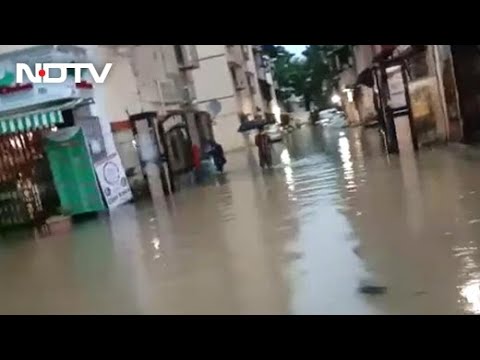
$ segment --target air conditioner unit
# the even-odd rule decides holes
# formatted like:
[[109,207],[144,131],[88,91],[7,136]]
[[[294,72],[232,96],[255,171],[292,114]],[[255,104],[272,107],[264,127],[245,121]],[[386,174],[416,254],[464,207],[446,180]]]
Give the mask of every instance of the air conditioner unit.
[[159,82],[162,93],[163,101],[166,104],[176,104],[181,102],[181,96],[178,90],[179,90],[174,81],[161,81]]

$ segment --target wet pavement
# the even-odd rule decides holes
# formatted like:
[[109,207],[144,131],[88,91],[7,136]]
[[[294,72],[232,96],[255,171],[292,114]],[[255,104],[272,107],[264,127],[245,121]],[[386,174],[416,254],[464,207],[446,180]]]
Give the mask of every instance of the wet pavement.
[[[276,164],[273,170],[263,172],[258,168],[255,149],[229,154],[225,175],[214,178],[203,186],[184,190],[167,203],[161,200],[123,206],[109,216],[77,224],[71,234],[33,240],[0,239],[0,313],[57,314],[455,314],[480,314],[480,170],[480,151],[455,146],[424,149],[418,155],[386,156],[383,152],[379,136],[375,129],[322,129],[318,127],[305,127],[288,135],[284,142],[274,145]],[[362,294],[357,290],[365,283],[386,286],[386,293]]]

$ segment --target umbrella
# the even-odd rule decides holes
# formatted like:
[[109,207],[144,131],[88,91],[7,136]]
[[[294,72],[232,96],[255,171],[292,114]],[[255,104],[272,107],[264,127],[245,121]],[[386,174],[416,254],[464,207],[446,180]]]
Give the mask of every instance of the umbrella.
[[266,121],[262,119],[263,120],[258,120],[246,121],[241,124],[238,129],[238,132],[245,132],[260,128],[266,125]]

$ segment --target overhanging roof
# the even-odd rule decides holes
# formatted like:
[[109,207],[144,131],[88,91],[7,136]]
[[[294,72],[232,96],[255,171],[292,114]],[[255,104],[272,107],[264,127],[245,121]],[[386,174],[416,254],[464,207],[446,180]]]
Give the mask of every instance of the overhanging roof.
[[49,128],[55,126],[64,122],[62,114],[62,110],[71,109],[79,105],[86,100],[76,98],[74,99],[66,99],[59,101],[58,100],[36,105],[28,106],[13,110],[0,113],[0,135],[16,133],[21,132],[32,131],[44,128]]

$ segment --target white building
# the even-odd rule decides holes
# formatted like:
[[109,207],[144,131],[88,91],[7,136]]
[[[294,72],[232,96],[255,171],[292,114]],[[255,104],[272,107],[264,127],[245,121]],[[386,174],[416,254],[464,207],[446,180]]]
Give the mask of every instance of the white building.
[[[274,112],[279,122],[279,111],[273,87],[273,82],[268,60],[264,58],[258,46],[254,45],[195,45],[199,64],[198,68],[192,70],[192,80],[196,97],[196,109],[208,111],[213,102],[218,102],[221,106],[221,111],[214,117],[215,124],[214,129],[216,140],[224,146],[225,151],[232,151],[246,146],[244,137],[237,132],[240,122],[240,116],[245,115],[251,120],[256,115],[263,115]],[[262,82],[266,84],[262,89]]]
[[[114,64],[105,84],[95,84],[92,97],[95,103],[89,106],[90,114],[99,118],[108,153],[115,151],[115,142],[113,138],[111,128],[125,122],[130,114],[146,111],[156,111],[163,115],[169,110],[178,109],[187,104],[193,104],[196,109],[209,111],[211,102],[215,100],[221,104],[221,110],[215,118],[214,130],[217,141],[224,146],[225,151],[234,150],[245,146],[244,138],[237,132],[240,121],[240,115],[244,114],[251,119],[257,114],[276,113],[278,121],[279,115],[268,58],[262,55],[260,46],[242,45],[71,45],[69,60],[92,62],[100,67],[108,62]],[[49,57],[35,57],[35,50],[44,47],[51,47],[47,52],[55,52],[56,47],[52,45],[1,45],[0,56],[9,57],[19,53],[32,54],[31,62],[41,62]],[[22,100],[28,104],[33,99],[26,97]]]

